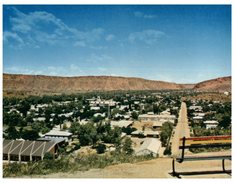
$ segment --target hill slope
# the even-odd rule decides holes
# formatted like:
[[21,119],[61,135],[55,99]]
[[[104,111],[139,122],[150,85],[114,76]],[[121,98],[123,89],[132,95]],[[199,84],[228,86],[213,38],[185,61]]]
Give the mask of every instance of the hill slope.
[[227,76],[229,77],[223,77],[214,79],[201,82],[195,85],[193,89],[199,91],[211,91],[222,92],[226,91],[230,92],[231,90],[231,76]]
[[156,90],[173,89],[171,90],[177,89],[192,88],[194,85],[182,85],[168,82],[147,80],[139,78],[118,77],[104,76],[92,76],[70,77],[59,77],[51,76],[31,75],[3,74],[3,87],[4,93],[9,92],[7,93],[16,92],[25,92],[33,94],[54,93],[71,93],[83,91],[101,91],[124,90]]
[[231,77],[220,78],[213,80],[206,81],[195,85],[193,84],[178,84],[169,82],[148,80],[140,78],[119,77],[105,76],[91,76],[69,77],[44,76],[40,75],[30,75],[8,74],[3,74],[3,90],[4,96],[13,95],[28,95],[57,94],[66,93],[66,94],[79,92],[94,91],[102,91],[125,90],[166,90],[191,89],[193,88],[200,91],[229,91],[231,88]]

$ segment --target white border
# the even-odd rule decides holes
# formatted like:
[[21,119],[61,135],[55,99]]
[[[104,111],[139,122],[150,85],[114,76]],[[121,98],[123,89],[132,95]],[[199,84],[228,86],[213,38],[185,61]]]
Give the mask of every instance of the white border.
[[[235,125],[234,123],[236,118],[235,113],[235,99],[234,94],[236,90],[235,89],[236,84],[234,80],[234,75],[236,66],[235,55],[233,51],[235,48],[235,37],[233,33],[235,32],[235,24],[233,21],[235,18],[235,14],[236,10],[234,1],[232,0],[177,0],[179,1],[173,0],[143,0],[139,1],[135,0],[113,0],[112,2],[108,0],[86,0],[81,1],[71,0],[2,0],[0,5],[7,4],[132,4],[171,4],[175,5],[182,4],[207,4],[211,5],[216,4],[232,4],[232,11],[231,9],[232,15],[232,48],[231,46],[232,54],[231,62],[232,68],[232,121],[233,127],[232,134],[234,139],[234,130]],[[187,179],[183,180],[169,179],[32,179],[3,179],[2,182],[11,182],[15,181],[24,182],[40,182],[44,181],[61,182],[67,181],[78,182],[92,182],[90,181],[99,182],[118,182],[122,181],[133,182],[139,182],[144,181],[153,182],[162,181],[166,182],[173,181],[190,181]],[[228,182],[234,182],[235,167],[233,162],[232,170],[233,169],[232,179],[200,179],[201,181]],[[2,31],[3,33],[2,26],[2,5],[0,8],[0,16],[1,32],[0,37],[2,41]],[[1,58],[3,57],[2,43],[1,42],[0,51]],[[0,69],[3,73],[3,63],[2,58],[1,60]],[[1,81],[0,86],[2,91],[2,73],[0,76]],[[191,179],[191,182],[198,182],[198,179]],[[2,141],[2,125],[0,125],[1,137]],[[1,95],[0,105],[2,106],[2,92]],[[1,180],[2,178],[2,169],[1,167],[0,172]],[[233,149],[232,154],[234,154],[235,150],[233,145]],[[0,110],[0,115],[2,118],[2,110]],[[0,152],[2,156],[2,148],[0,148]],[[2,157],[0,161],[2,168]],[[233,144],[235,143],[233,139]]]

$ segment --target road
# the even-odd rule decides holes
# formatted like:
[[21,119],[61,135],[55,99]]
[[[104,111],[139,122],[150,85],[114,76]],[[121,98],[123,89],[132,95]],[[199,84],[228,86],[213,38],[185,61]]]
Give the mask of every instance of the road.
[[182,102],[181,104],[181,108],[179,112],[179,116],[177,125],[175,129],[174,130],[174,135],[171,141],[172,143],[172,156],[178,156],[179,152],[178,145],[179,147],[179,139],[185,136],[186,137],[190,137],[190,129],[188,123],[187,112],[187,108],[186,103]]

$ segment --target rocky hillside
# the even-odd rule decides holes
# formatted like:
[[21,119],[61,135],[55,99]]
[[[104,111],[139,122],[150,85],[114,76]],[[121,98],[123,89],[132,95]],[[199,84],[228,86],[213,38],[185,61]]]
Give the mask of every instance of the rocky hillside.
[[227,76],[229,77],[223,77],[215,79],[204,81],[199,83],[195,85],[193,89],[199,91],[211,91],[222,92],[226,91],[230,92],[231,90],[231,76]]
[[71,93],[91,91],[102,91],[125,90],[168,90],[189,89],[193,88],[200,91],[207,90],[227,91],[231,89],[231,77],[219,78],[215,80],[211,80],[194,85],[195,84],[179,84],[167,82],[159,81],[147,80],[140,78],[119,77],[105,76],[92,76],[70,77],[57,77],[53,76],[31,75],[5,74],[3,74],[3,90],[4,96],[9,95],[33,95],[52,94]]
[[139,78],[118,77],[104,76],[92,76],[70,77],[58,77],[52,76],[30,75],[23,75],[3,74],[3,88],[4,94],[9,94],[18,92],[19,93],[23,92],[25,93],[38,95],[48,93],[46,94],[68,93],[72,93],[84,91],[101,91],[124,90],[162,90],[169,89],[173,90],[177,89],[192,88],[194,85],[184,85],[173,83],[168,82],[147,80]]

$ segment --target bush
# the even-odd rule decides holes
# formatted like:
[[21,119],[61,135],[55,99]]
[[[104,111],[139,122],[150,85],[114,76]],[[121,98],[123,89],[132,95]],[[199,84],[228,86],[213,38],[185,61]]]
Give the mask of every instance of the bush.
[[106,148],[107,147],[103,144],[99,143],[97,147],[96,148],[98,154],[101,154],[105,152]]
[[54,158],[52,153],[48,152],[46,153],[45,154],[43,159],[46,160],[52,160]]
[[164,155],[171,155],[172,151],[171,152],[171,147],[169,145],[164,151]]

